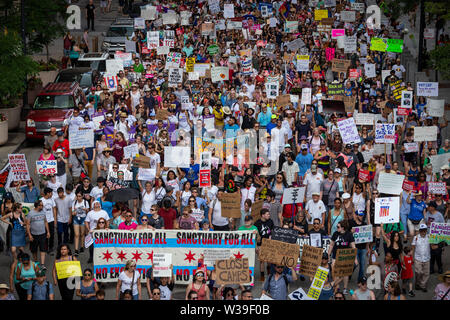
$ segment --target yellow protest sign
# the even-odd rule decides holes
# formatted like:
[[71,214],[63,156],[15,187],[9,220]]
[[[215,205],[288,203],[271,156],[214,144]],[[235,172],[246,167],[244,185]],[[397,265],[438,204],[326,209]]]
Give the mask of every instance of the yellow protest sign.
[[328,10],[326,9],[315,9],[314,14],[315,12],[315,20],[318,21],[319,21],[325,18],[328,18]]
[[370,50],[374,51],[378,51],[385,52],[386,50],[387,45],[384,39],[378,38],[373,38],[372,37],[371,42]]
[[189,57],[191,58],[187,58],[186,63],[186,72],[194,72],[195,58],[196,57]]
[[61,262],[57,262],[56,265],[56,270],[58,279],[63,279],[71,277],[82,276],[82,273],[80,261],[65,261]]

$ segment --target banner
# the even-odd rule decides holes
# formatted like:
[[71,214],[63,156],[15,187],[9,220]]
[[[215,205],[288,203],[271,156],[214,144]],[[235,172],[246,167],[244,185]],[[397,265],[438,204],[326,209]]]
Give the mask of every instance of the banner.
[[294,267],[297,263],[299,257],[299,253],[300,249],[298,244],[291,244],[275,240],[272,240],[265,238],[262,239],[262,244],[260,248],[259,260],[262,261],[284,266],[289,267]]
[[445,108],[445,101],[444,99],[438,100],[431,99],[427,99],[426,111],[428,115],[428,116],[435,117],[439,117],[439,118],[444,116]]
[[335,264],[333,271],[332,269],[333,278],[349,276],[353,274],[353,268],[357,252],[357,248],[349,248],[347,249],[337,249]]
[[391,143],[391,144],[395,143],[395,124],[383,124],[378,123],[376,124],[375,139],[375,143],[387,143],[385,144]]
[[353,236],[355,240],[355,244],[365,243],[369,242],[370,244],[373,240],[373,230],[372,225],[366,225],[362,226],[352,227]]
[[344,144],[350,144],[359,143],[361,142],[359,134],[357,130],[355,122],[353,118],[353,117],[344,120],[338,121],[338,128]]
[[429,238],[429,243],[434,244],[439,244],[440,242],[444,242],[448,245],[450,245],[450,223],[440,223],[432,222],[430,227]]
[[178,146],[166,146],[164,149],[164,166],[171,168],[190,168],[190,147]]
[[439,83],[437,82],[417,82],[417,96],[423,96],[427,97],[434,96],[438,96],[439,88]]
[[322,290],[328,276],[329,270],[320,266],[319,266],[315,274],[308,292],[307,296],[312,299],[314,300],[318,300],[320,296]]
[[25,154],[9,154],[8,157],[9,162],[10,166],[10,174],[12,174],[12,181],[26,181],[30,180],[30,176],[26,160]]
[[308,276],[312,278],[315,274],[317,270],[321,263],[323,253],[323,249],[319,247],[319,248],[308,245],[304,245],[303,248],[302,256],[300,260],[300,268],[299,272],[300,274]]
[[[400,220],[399,212],[400,206],[400,201],[399,197],[388,197],[384,198],[375,198],[375,224],[379,224],[398,223]],[[378,190],[381,192],[383,191]]]
[[415,142],[428,141],[436,141],[437,139],[437,126],[430,126],[420,127],[416,126],[415,128],[414,126],[414,140]]
[[232,258],[225,260],[220,260],[216,261],[216,281],[218,285],[243,284],[251,282],[251,279],[249,266],[249,262],[248,258],[240,259],[236,259]]
[[239,219],[240,217],[241,219],[241,197],[240,192],[236,193],[224,193],[220,201],[221,207],[221,211],[222,217],[235,218]]
[[399,195],[402,191],[403,180],[405,179],[405,176],[392,173],[390,173],[380,172],[379,176],[378,189],[379,192],[388,194]]
[[40,161],[36,161],[36,169],[38,174],[47,175],[55,175],[57,172],[57,160],[38,160]]
[[64,261],[60,262],[56,262],[55,264],[57,276],[58,279],[65,279],[71,277],[82,277],[83,275],[82,276],[81,262],[79,261]]
[[302,203],[304,200],[306,187],[299,187],[295,188],[285,188],[283,194],[282,203],[283,205],[287,204],[298,203]]
[[76,127],[71,129],[69,128],[69,145],[70,149],[82,149],[83,147],[88,148],[94,147],[94,129],[84,129]]
[[436,194],[440,194],[445,196],[447,193],[446,182],[427,182],[428,188],[428,192],[434,195]]

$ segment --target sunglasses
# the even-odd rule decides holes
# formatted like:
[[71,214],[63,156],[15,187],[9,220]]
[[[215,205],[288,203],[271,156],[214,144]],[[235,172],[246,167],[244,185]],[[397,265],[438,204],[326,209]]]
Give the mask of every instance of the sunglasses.
[[84,276],[91,276],[91,274],[89,273],[85,273]]
[[160,293],[158,291],[157,293],[153,293],[153,295],[160,295]]
[[319,223],[313,223],[313,225],[319,225]]
[[103,221],[99,222],[97,223],[99,224],[105,224],[105,222]]
[[189,202],[195,202],[195,200],[189,200]]
[[126,215],[126,217],[132,217],[132,215]]
[[144,221],[142,222],[147,221],[148,221],[148,219],[141,219],[141,221]]
[[342,297],[335,297],[335,300],[344,300],[344,298]]

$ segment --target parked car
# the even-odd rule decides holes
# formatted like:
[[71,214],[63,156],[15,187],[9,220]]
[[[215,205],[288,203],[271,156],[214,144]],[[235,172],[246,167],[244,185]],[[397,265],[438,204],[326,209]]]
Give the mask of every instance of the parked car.
[[125,40],[131,40],[134,30],[134,19],[128,18],[118,18],[111,24],[108,30],[104,36],[104,38],[102,46],[102,50],[108,53],[112,58],[116,51],[125,51]]
[[80,67],[78,68],[72,68],[61,70],[55,78],[54,83],[67,82],[72,82],[77,81],[85,94],[88,95],[91,89],[97,82],[97,81],[101,80],[101,74],[96,70],[92,70],[88,67]]
[[109,57],[109,54],[106,52],[94,52],[90,53],[81,53],[76,65],[77,68],[87,67],[91,69],[93,71],[98,71],[100,75],[104,75],[106,71],[106,61]]
[[86,97],[78,82],[72,82],[48,83],[38,95],[35,100],[31,110],[28,114],[26,122],[26,138],[29,140],[43,139],[45,135],[48,135],[51,127],[55,127],[57,131],[64,131],[65,120],[71,116],[74,107],[80,102],[87,104]]

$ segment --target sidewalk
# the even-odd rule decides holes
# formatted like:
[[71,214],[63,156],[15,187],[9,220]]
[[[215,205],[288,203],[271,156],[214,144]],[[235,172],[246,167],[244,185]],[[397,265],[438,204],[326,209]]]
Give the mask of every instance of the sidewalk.
[[8,162],[8,154],[12,154],[16,152],[20,147],[25,140],[25,121],[21,121],[19,126],[20,127],[12,131],[9,131],[8,136],[8,142],[2,146],[0,146],[0,169],[3,169]]

